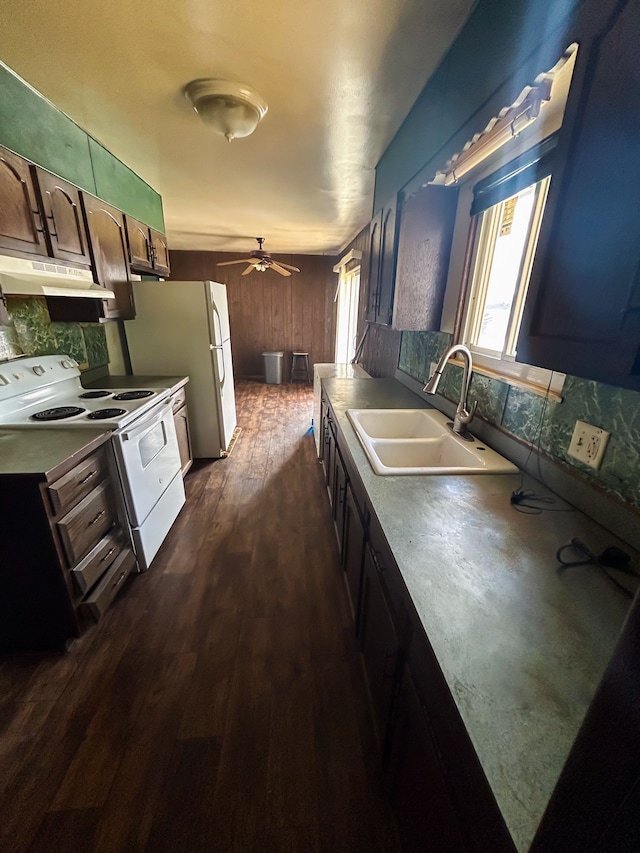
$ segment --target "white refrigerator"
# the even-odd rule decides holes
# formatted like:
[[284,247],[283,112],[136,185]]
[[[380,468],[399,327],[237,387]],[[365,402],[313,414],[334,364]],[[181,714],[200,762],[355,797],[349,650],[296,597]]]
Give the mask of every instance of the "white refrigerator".
[[137,318],[125,323],[127,341],[134,375],[189,375],[186,389],[189,423],[194,458],[216,458],[222,456],[229,447],[237,423],[226,285],[210,281],[142,281],[133,283]]

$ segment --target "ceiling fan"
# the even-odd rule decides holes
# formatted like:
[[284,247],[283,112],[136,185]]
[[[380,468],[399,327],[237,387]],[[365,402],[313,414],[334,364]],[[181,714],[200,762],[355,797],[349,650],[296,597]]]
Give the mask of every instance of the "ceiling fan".
[[265,241],[265,238],[260,237],[256,238],[260,249],[251,251],[249,258],[230,261],[221,262],[215,265],[222,266],[246,263],[249,265],[240,275],[244,276],[255,270],[263,272],[270,268],[284,276],[290,276],[292,272],[300,272],[300,269],[294,266],[274,261],[267,252],[263,250],[262,245]]

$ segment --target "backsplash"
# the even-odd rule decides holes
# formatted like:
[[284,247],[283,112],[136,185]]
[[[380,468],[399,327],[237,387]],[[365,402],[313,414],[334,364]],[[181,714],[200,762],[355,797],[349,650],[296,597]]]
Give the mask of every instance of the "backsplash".
[[[535,442],[540,428],[540,447],[547,454],[640,509],[640,393],[574,377],[567,376],[562,393],[562,402],[546,400],[542,396],[474,372],[472,378],[469,399],[478,401],[477,415],[528,443]],[[398,368],[422,383],[427,381],[431,362],[436,362],[451,342],[451,335],[439,332],[403,332]],[[569,457],[567,452],[576,420],[581,420],[611,432],[601,468],[596,471]],[[439,386],[439,393],[456,403],[459,399],[462,371],[457,365],[448,365]]]
[[74,358],[83,370],[108,364],[109,360],[104,326],[97,323],[52,322],[47,309],[46,300],[40,297],[7,297],[6,301],[10,322],[8,326],[0,325],[0,362],[23,355],[32,356],[36,355],[65,354]]

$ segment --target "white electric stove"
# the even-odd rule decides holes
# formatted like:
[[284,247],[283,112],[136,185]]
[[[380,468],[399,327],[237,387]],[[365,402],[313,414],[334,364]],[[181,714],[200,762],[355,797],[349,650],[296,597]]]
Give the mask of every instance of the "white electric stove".
[[148,568],[185,501],[178,445],[168,389],[87,390],[83,388],[77,363],[68,356],[42,356],[19,359],[0,364],[0,429],[29,429],[101,427],[112,432],[112,440],[134,545],[141,570]]

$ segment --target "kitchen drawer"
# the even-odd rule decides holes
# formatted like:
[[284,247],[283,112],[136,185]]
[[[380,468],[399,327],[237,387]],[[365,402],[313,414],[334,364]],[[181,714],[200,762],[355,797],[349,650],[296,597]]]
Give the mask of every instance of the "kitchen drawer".
[[60,533],[68,560],[70,566],[75,566],[100,540],[104,535],[117,521],[117,515],[112,493],[107,483],[97,487],[59,521],[57,526]]
[[80,608],[88,612],[97,623],[104,614],[122,586],[126,578],[132,571],[136,564],[135,554],[130,548],[126,548],[117,558],[111,567],[89,595],[81,603]]
[[47,488],[54,513],[57,515],[76,504],[81,498],[90,493],[99,482],[108,475],[108,461],[103,448],[85,459],[64,476]]
[[83,594],[90,589],[116,559],[126,544],[122,532],[117,529],[105,536],[78,565],[71,570],[77,590]]
[[175,414],[186,402],[186,391],[183,385],[172,397],[172,410]]

